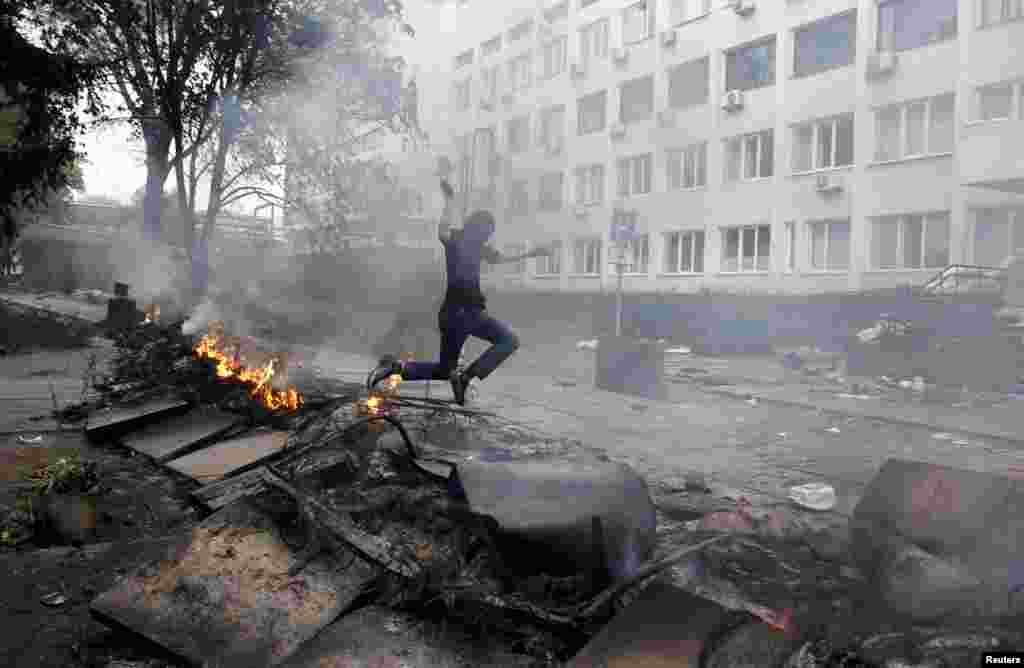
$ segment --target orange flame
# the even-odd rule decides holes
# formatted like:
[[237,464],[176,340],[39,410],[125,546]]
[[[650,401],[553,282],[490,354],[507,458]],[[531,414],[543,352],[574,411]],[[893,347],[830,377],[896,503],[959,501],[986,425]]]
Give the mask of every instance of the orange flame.
[[235,338],[228,340],[223,336],[223,324],[215,323],[210,326],[211,333],[203,336],[194,349],[194,353],[200,358],[210,360],[216,363],[215,373],[219,379],[234,379],[250,386],[250,397],[271,410],[280,410],[295,411],[304,404],[303,399],[294,387],[289,386],[282,390],[273,389],[271,382],[277,372],[276,367],[279,360],[275,357],[261,367],[249,367],[242,362],[241,341]]
[[144,309],[145,318],[144,322],[146,324],[159,322],[161,310],[159,304],[151,304]]

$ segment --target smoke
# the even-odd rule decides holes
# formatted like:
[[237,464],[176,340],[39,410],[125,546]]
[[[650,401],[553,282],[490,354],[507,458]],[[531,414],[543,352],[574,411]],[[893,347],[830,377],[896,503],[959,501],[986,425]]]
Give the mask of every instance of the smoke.
[[211,323],[223,319],[221,311],[212,298],[206,298],[198,305],[192,314],[182,325],[182,333],[187,336],[192,336],[202,331],[206,331]]

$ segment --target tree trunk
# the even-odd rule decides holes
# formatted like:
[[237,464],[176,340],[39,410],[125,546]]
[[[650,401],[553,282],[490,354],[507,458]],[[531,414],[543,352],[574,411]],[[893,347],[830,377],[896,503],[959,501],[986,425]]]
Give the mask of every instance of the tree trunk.
[[209,241],[213,233],[216,222],[216,217],[220,210],[224,177],[225,173],[227,153],[230,145],[226,139],[223,126],[220,132],[214,164],[211,174],[209,196],[207,210],[205,215],[202,235],[204,240]]
[[143,206],[143,238],[153,242],[159,242],[162,238],[161,216],[162,212],[162,197],[163,187],[169,173],[169,157],[171,137],[166,124],[162,119],[143,120],[143,132],[146,149],[146,165],[147,169],[146,188]]

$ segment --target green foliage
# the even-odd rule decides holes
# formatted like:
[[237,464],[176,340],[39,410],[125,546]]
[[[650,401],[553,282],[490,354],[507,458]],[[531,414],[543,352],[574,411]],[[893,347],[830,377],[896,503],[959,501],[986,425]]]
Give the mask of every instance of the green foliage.
[[61,458],[51,464],[39,468],[33,472],[32,477],[34,491],[40,495],[52,493],[64,494],[85,493],[93,492],[100,485],[95,462],[83,462],[79,456]]

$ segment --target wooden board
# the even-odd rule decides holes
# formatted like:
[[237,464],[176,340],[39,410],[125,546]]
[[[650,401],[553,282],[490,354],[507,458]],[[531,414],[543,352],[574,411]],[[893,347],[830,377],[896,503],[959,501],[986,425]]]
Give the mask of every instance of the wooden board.
[[285,447],[289,434],[282,431],[261,431],[218,443],[199,451],[165,462],[165,466],[201,483],[205,483],[215,481],[252,466],[279,452]]
[[179,457],[200,446],[208,443],[241,423],[241,418],[212,408],[203,407],[182,416],[174,416],[146,426],[125,436],[121,441],[125,446],[135,451],[146,455],[158,462],[163,462]]
[[85,430],[87,437],[94,441],[123,434],[138,428],[144,424],[177,414],[185,412],[189,406],[189,402],[171,397],[167,397],[146,402],[138,405],[115,408],[111,410],[99,411],[88,417]]
[[317,557],[293,578],[287,572],[295,557],[271,518],[242,501],[223,509],[180,538],[160,559],[149,560],[91,603],[92,614],[111,626],[129,628],[199,666],[276,666],[340,615],[378,575],[377,568],[341,547]]

